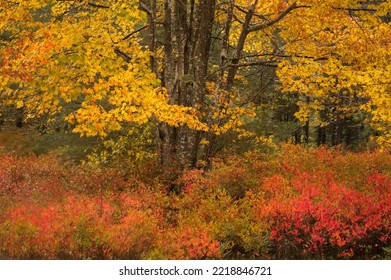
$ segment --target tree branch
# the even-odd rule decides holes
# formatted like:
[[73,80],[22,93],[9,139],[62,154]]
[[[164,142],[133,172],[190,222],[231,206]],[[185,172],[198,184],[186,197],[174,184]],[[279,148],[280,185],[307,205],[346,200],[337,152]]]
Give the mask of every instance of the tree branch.
[[109,35],[111,40],[113,44],[117,44],[121,41],[124,41],[128,39],[133,35],[139,32],[148,27],[148,25],[144,26],[136,30],[135,30],[124,37],[118,41],[114,41],[111,36],[109,28],[108,31]]
[[[265,20],[267,18],[268,14],[262,14],[264,15],[257,13],[255,13],[254,11],[253,16],[260,18],[260,19]],[[235,5],[236,10],[237,9],[241,12],[245,14],[247,14],[248,11],[244,8],[246,7],[242,7],[238,5]]]
[[245,22],[240,19],[239,18],[237,15],[234,14],[232,15],[234,19],[238,22],[243,25],[244,23]]
[[102,8],[109,9],[110,7],[111,6],[100,5],[102,4],[97,4],[92,2],[88,2],[88,6],[89,5],[96,8]]
[[[291,58],[295,57],[300,58],[311,59],[315,61],[319,61],[326,60],[329,58],[325,56],[321,57],[308,56],[304,55],[295,54],[287,55],[283,55],[271,53],[262,53],[264,54],[260,54],[248,55],[242,57],[244,58],[261,57],[270,56],[278,58]],[[332,55],[332,53],[329,54]]]
[[227,67],[240,67],[257,66],[276,67],[279,65],[272,63],[276,61],[255,61],[251,62],[247,62],[234,64],[228,64]]
[[125,37],[121,39],[122,41],[126,40],[135,34],[149,27],[147,26],[149,25],[146,25],[142,27],[137,29],[125,36]]
[[275,67],[279,66],[277,64],[273,64],[277,62],[275,61],[252,61],[254,62],[235,63],[226,64],[226,65],[216,68],[215,70],[209,73],[206,77],[206,79],[208,79],[222,70],[226,69],[227,68],[237,68],[241,67],[258,66]]
[[374,12],[378,11],[376,9],[362,8],[357,8],[341,7],[332,7],[333,9],[340,10],[345,10],[350,12],[359,11]]
[[275,19],[263,24],[259,24],[257,25],[251,26],[248,28],[248,32],[258,31],[264,29],[273,25],[279,22],[293,10],[301,8],[311,8],[311,6],[303,5],[297,5],[297,1],[290,6],[276,18]]
[[149,15],[153,14],[152,13],[152,12],[147,6],[147,4],[142,1],[140,1],[139,4],[139,8],[140,10],[145,12]]
[[[239,62],[241,55],[243,49],[245,44],[246,38],[249,32],[248,31],[250,24],[252,18],[255,12],[256,7],[258,2],[258,0],[254,0],[253,4],[249,7],[248,11],[247,11],[245,19],[242,25],[242,29],[240,34],[238,40],[234,57],[232,60],[232,65],[236,65]],[[227,74],[227,83],[226,81],[227,88],[231,88],[233,84],[236,73],[237,73],[238,67],[232,66],[229,70]]]
[[131,57],[127,54],[122,51],[118,48],[115,48],[114,51],[116,54],[122,58],[128,63],[131,61]]

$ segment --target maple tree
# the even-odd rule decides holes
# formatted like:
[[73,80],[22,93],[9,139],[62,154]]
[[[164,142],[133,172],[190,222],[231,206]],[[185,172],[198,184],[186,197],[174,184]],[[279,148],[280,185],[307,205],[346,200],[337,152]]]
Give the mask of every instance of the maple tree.
[[314,1],[310,9],[301,12],[294,18],[288,16],[286,20],[301,26],[300,30],[291,29],[281,32],[291,43],[285,45],[285,55],[290,56],[280,63],[277,73],[282,84],[282,90],[286,92],[297,92],[303,95],[299,103],[300,110],[295,114],[303,124],[309,121],[311,114],[315,115],[311,120],[321,135],[323,129],[331,124],[335,126],[334,144],[341,144],[344,132],[344,124],[354,117],[365,114],[363,121],[369,123],[378,133],[377,141],[384,146],[390,145],[390,52],[390,22],[389,18],[391,3],[387,1],[318,1]]
[[[156,126],[160,163],[164,165],[174,165],[182,169],[207,164],[220,148],[221,135],[231,131],[246,135],[241,128],[246,118],[254,116],[252,101],[257,93],[245,91],[248,83],[247,74],[259,75],[259,67],[276,69],[282,91],[298,93],[300,110],[295,114],[302,123],[309,123],[311,111],[315,116],[314,125],[320,129],[333,123],[336,127],[335,145],[341,143],[343,120],[364,112],[366,121],[379,133],[378,142],[386,146],[390,143],[390,130],[389,62],[390,54],[389,1],[317,0],[289,1],[232,0],[228,1],[207,0],[193,1],[146,0],[136,1],[54,1],[35,0],[31,1],[4,1],[0,4],[1,60],[2,71],[0,82],[3,102],[23,109],[27,118],[67,111],[66,120],[74,124],[74,131],[87,136],[106,136],[109,132],[123,129],[124,124],[154,122]],[[74,104],[73,109],[67,109],[67,104]]]

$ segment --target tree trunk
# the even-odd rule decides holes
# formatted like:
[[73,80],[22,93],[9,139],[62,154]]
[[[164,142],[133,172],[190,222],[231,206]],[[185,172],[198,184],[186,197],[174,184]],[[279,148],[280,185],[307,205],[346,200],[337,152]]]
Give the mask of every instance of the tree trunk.
[[[163,67],[163,84],[170,96],[170,103],[172,104],[196,108],[202,107],[206,91],[206,79],[208,66],[215,7],[215,0],[202,0],[197,4],[192,0],[174,1],[166,0],[164,4],[164,51],[165,55]],[[166,124],[162,123],[159,126],[160,150],[160,163],[167,166],[175,166],[181,169],[189,169],[195,167],[198,159],[200,136],[200,132],[191,129],[186,126],[180,127],[171,127]]]
[[24,115],[23,108],[17,108],[15,114],[15,126],[19,128],[22,128],[23,126]]
[[319,126],[318,128],[317,143],[318,146],[323,145],[327,144],[326,143],[326,132],[324,127]]
[[341,119],[340,114],[338,114],[335,126],[335,145],[341,145],[343,141],[343,137],[344,123],[343,119]]

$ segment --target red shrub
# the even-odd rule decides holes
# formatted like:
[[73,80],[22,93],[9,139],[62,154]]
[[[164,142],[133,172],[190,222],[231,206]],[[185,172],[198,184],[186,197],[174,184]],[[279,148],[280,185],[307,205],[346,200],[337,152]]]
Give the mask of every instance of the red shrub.
[[[47,205],[45,207],[35,204],[24,204],[18,207],[10,209],[7,214],[6,221],[0,225],[9,233],[8,236],[2,236],[2,247],[6,255],[11,258],[66,259],[105,258],[106,256],[104,251],[105,243],[105,220],[108,220],[107,214],[109,214],[109,204],[95,199],[90,199],[83,197],[67,196],[63,203],[55,203]],[[18,243],[28,241],[24,249],[19,247]],[[30,232],[34,229],[34,235]]]
[[63,188],[63,179],[66,174],[64,167],[61,166],[56,158],[52,156],[42,156],[38,157],[34,155],[18,158],[8,155],[0,155],[0,196],[5,196],[14,201],[16,200],[21,201],[32,200],[32,199],[43,202],[48,200],[48,198],[54,199],[62,196]]
[[[269,223],[271,230],[270,237],[274,244],[277,258],[370,258],[382,255],[382,248],[388,245],[391,241],[391,225],[390,221],[391,207],[390,199],[383,199],[390,194],[391,188],[387,189],[388,195],[380,194],[374,187],[371,193],[363,193],[336,183],[330,178],[319,179],[316,175],[302,174],[290,185],[292,195],[288,197],[275,197],[270,200],[267,205],[260,205],[263,220]],[[385,179],[381,176],[377,176],[374,183],[373,175],[370,180],[375,187],[380,183],[384,185]]]
[[155,215],[151,211],[143,210],[139,200],[135,199],[132,194],[116,196],[109,198],[70,193],[60,202],[54,202],[43,206],[36,203],[24,203],[16,207],[10,208],[0,221],[0,254],[9,258],[26,259],[140,259],[153,247],[156,239],[160,235],[157,222],[159,215]]

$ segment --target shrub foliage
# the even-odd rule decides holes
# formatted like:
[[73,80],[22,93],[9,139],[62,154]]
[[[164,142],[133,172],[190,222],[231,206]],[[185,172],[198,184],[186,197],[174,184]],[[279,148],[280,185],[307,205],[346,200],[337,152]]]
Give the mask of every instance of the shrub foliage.
[[281,147],[275,154],[248,153],[244,156],[214,160],[212,171],[193,170],[183,173],[176,183],[175,193],[158,178],[140,180],[127,172],[76,165],[64,165],[53,156],[42,156],[16,157],[9,155],[0,155],[0,258],[5,259],[377,259],[388,258],[391,240],[391,154],[384,151],[353,153],[345,153],[337,149],[309,148],[288,145]]

